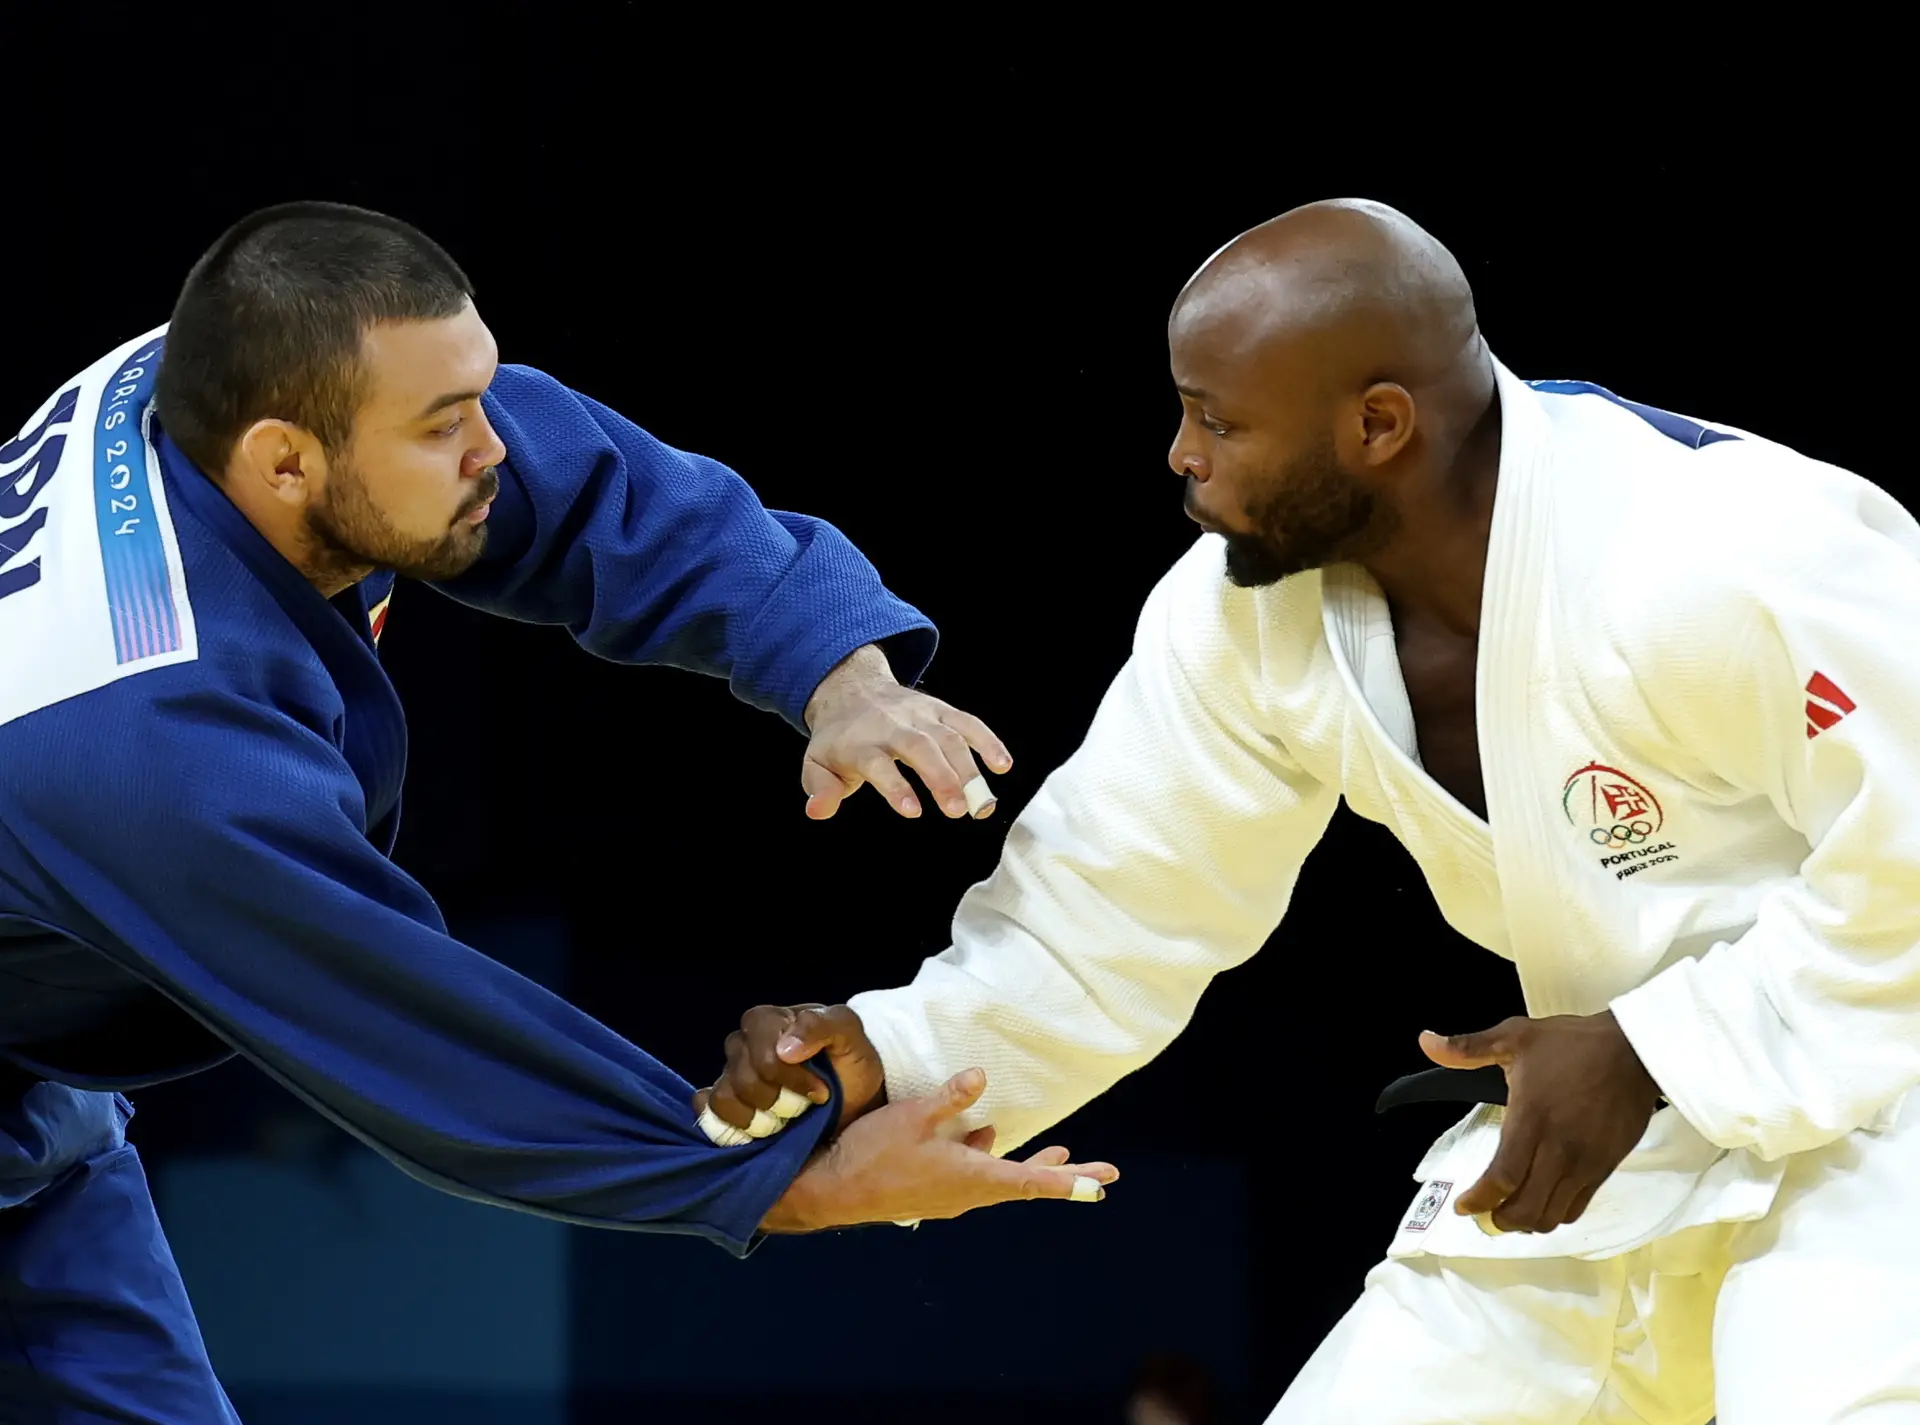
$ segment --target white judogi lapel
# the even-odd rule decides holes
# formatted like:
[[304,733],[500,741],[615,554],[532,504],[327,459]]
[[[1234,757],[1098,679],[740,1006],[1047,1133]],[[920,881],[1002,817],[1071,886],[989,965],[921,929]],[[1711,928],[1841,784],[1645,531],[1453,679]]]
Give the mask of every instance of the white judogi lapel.
[[[1627,984],[1617,984],[1617,950],[1636,937],[1630,904],[1625,898],[1590,895],[1595,850],[1584,825],[1570,836],[1560,787],[1543,785],[1558,771],[1621,759],[1597,737],[1571,692],[1581,681],[1560,662],[1563,644],[1552,636],[1554,621],[1564,615],[1553,578],[1556,531],[1553,495],[1558,481],[1579,476],[1558,463],[1547,419],[1531,389],[1496,365],[1502,409],[1502,454],[1483,594],[1476,690],[1479,747],[1508,939],[1530,1014],[1594,1013]],[[1591,773],[1581,791],[1598,796]]]
[[[1623,894],[1605,858],[1661,845],[1665,804],[1638,779],[1612,769],[1631,760],[1592,716],[1582,677],[1564,663],[1554,624],[1568,614],[1555,583],[1556,491],[1587,473],[1559,461],[1547,418],[1533,390],[1497,366],[1502,407],[1502,453],[1482,604],[1476,689],[1479,744],[1499,886],[1501,924],[1531,1015],[1592,1014],[1644,977],[1643,960],[1659,961],[1666,942],[1643,938],[1634,898]],[[1580,1221],[1545,1235],[1489,1236],[1478,1224],[1451,1213],[1451,1197],[1469,1187],[1491,1163],[1505,1110],[1489,1104],[1473,1111],[1436,1143],[1416,1171],[1423,1185],[1389,1250],[1391,1256],[1611,1256],[1701,1222],[1757,1219],[1771,1206],[1782,1168],[1711,1145],[1671,1107],[1658,1111],[1637,1148],[1598,1192]],[[1603,847],[1593,836],[1627,823],[1647,823],[1643,841]],[[1561,766],[1572,775],[1554,786]]]
[[1377,583],[1358,566],[1338,565],[1322,572],[1322,610],[1327,646],[1348,707],[1346,746],[1338,781],[1350,806],[1360,815],[1389,827],[1416,857],[1449,924],[1475,942],[1506,955],[1499,887],[1487,825],[1429,777],[1419,763],[1413,718],[1402,675],[1388,605]]

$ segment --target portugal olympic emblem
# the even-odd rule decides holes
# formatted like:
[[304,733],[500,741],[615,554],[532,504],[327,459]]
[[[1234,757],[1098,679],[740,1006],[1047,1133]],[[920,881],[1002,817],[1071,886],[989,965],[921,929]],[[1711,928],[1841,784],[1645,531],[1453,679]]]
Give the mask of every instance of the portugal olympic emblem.
[[1646,843],[1664,826],[1664,812],[1651,792],[1632,778],[1614,768],[1592,762],[1571,775],[1563,790],[1563,808],[1571,825],[1583,829],[1591,842],[1610,851]]

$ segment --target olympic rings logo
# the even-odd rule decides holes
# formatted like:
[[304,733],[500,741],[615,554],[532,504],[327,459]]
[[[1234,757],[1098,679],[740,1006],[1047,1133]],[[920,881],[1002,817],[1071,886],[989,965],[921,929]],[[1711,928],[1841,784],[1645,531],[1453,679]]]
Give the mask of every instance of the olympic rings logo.
[[1617,824],[1610,828],[1594,827],[1588,833],[1590,838],[1595,844],[1616,850],[1647,841],[1653,830],[1652,824],[1644,820],[1637,820],[1624,824]]

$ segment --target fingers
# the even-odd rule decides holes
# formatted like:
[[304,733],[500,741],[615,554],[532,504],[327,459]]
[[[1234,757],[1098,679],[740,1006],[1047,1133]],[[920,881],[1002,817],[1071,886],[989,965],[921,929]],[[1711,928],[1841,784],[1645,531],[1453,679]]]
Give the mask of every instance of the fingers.
[[[738,1042],[730,1037],[728,1045],[730,1067],[737,1059],[763,1083],[772,1087],[777,1098],[779,1091],[784,1088],[813,1103],[824,1103],[830,1096],[825,1084],[818,1076],[782,1058],[778,1048],[793,1032],[803,1014],[785,1006],[757,1006],[743,1014]],[[770,1103],[761,1106],[771,1109],[775,1106]]]
[[[1502,1124],[1500,1141],[1492,1161],[1479,1180],[1457,1199],[1454,1210],[1463,1216],[1492,1212],[1504,1205],[1526,1182],[1534,1162],[1539,1140],[1539,1126],[1534,1116],[1517,1107],[1510,1110]],[[1496,1218],[1496,1225],[1505,1225]]]
[[1117,1167],[1104,1161],[1096,1161],[1089,1163],[1067,1163],[1062,1165],[1062,1170],[1072,1174],[1077,1178],[1089,1178],[1099,1185],[1106,1186],[1118,1181],[1121,1174]]
[[967,1135],[963,1140],[965,1146],[978,1152],[991,1154],[996,1138],[996,1130],[991,1124]]
[[[852,765],[829,765],[811,755],[803,762],[802,785],[808,796],[808,815],[816,819],[826,819],[864,783],[871,783],[898,813],[909,818],[921,816],[922,803],[895,763],[903,763],[918,776],[935,802],[949,817],[960,818],[969,815],[963,787],[982,775],[965,733],[941,721],[928,725],[894,728],[883,745],[869,747]],[[1001,754],[995,770],[1010,765],[1010,759],[981,724],[979,729]]]
[[1049,1199],[1084,1201],[1104,1200],[1106,1182],[1116,1179],[1119,1173],[1108,1164],[1086,1165],[1097,1171],[1091,1172],[1080,1170],[1080,1165],[1039,1166],[1030,1162],[1017,1163],[996,1159],[995,1189],[1002,1194],[1002,1201]]
[[965,738],[942,722],[925,727],[901,729],[890,743],[887,750],[910,767],[920,778],[935,801],[950,818],[959,818],[968,815],[963,787],[981,774]]
[[726,1041],[728,1064],[720,1083],[731,1088],[735,1098],[755,1109],[769,1110],[778,1095],[779,1085],[767,1081],[758,1071],[755,1052],[746,1035],[736,1030]]
[[877,790],[900,815],[916,819],[921,813],[921,804],[909,784],[900,773],[891,757],[881,752],[872,752],[858,762],[856,768],[859,774]]
[[1120,1175],[1118,1169],[1111,1164],[1104,1162],[1077,1164],[1070,1162],[1071,1154],[1067,1148],[1060,1146],[1051,1146],[1025,1159],[1026,1167],[1059,1168],[1075,1176],[1091,1177],[1100,1184],[1110,1184],[1118,1180]]
[[719,1119],[717,1113],[710,1112],[712,1097],[711,1090],[700,1090],[693,1097],[693,1108],[696,1124],[706,1132],[711,1141],[722,1147],[738,1146],[755,1137],[765,1137],[778,1128],[769,1126],[767,1115],[751,1115],[745,1127]]
[[955,1075],[933,1094],[922,1100],[929,1123],[935,1125],[952,1120],[973,1106],[985,1091],[987,1079],[983,1069],[971,1068]]
[[742,1098],[733,1080],[734,1063],[733,1044],[738,1036],[729,1036],[729,1053],[727,1066],[716,1083],[706,1094],[706,1102],[700,1103],[696,1095],[696,1114],[703,1108],[710,1108],[716,1117],[728,1125],[744,1131],[752,1124],[755,1105]]
[[1455,1212],[1460,1215],[1470,1216],[1497,1212],[1518,1190],[1525,1177],[1505,1170],[1497,1171],[1491,1166],[1470,1188],[1456,1199]]
[[832,817],[842,802],[863,784],[860,780],[847,780],[823,764],[808,758],[803,763],[801,783],[807,795],[806,814],[813,819],[824,820]]
[[982,720],[961,710],[948,707],[942,716],[943,722],[959,734],[971,747],[985,758],[989,769],[1002,775],[1011,769],[1013,760],[1009,751],[1002,742]]
[[778,1087],[765,1082],[741,1061],[733,1059],[716,1088],[710,1105],[721,1119],[755,1137],[769,1136],[780,1129],[781,1123],[770,1113],[779,1094]]
[[1580,1218],[1606,1175],[1594,1173],[1592,1161],[1576,1148],[1549,1143],[1541,1149],[1521,1191],[1496,1215],[1495,1224],[1512,1230],[1547,1232]]
[[835,814],[840,803],[865,783],[872,783],[900,815],[914,818],[921,814],[921,802],[894,764],[902,764],[916,774],[936,804],[951,818],[990,815],[993,804],[975,798],[972,812],[964,788],[985,780],[974,752],[996,773],[1012,768],[1011,753],[989,727],[976,717],[912,689],[902,688],[890,678],[853,696],[837,698],[816,717],[810,708],[808,719],[814,735],[803,763],[802,786],[808,796],[808,816],[822,820]]
[[[775,1043],[774,1052],[780,1061],[789,1066],[804,1062],[825,1049],[835,1054],[849,1053],[866,1046],[864,1031],[855,1014],[844,1006],[801,1008]],[[831,1096],[824,1082],[808,1074],[812,1087],[795,1089],[817,1104],[826,1103]]]
[[771,1093],[767,1105],[757,1105],[744,1097],[728,1075],[715,1086],[706,1105],[723,1122],[730,1126],[752,1134],[756,1124],[756,1114],[760,1115],[761,1126],[765,1126],[764,1120],[772,1118],[765,1110],[771,1106]]
[[1596,1193],[1604,1180],[1585,1187],[1576,1192],[1564,1218],[1566,1222],[1577,1222],[1583,1217]]
[[831,1097],[825,1083],[810,1072],[782,1059],[777,1052],[799,1022],[800,1015],[788,1007],[764,1005],[752,1008],[742,1016],[741,1027],[725,1040],[726,1066],[712,1089],[696,1096],[695,1113],[707,1107],[724,1123],[756,1137],[770,1136],[798,1111],[796,1099],[822,1104]]
[[1526,1169],[1521,1185],[1493,1210],[1492,1222],[1503,1231],[1544,1232],[1559,1224],[1550,1214],[1550,1205],[1565,1183],[1568,1164],[1565,1155],[1549,1144],[1543,1146]]
[[892,759],[875,751],[851,767],[838,771],[809,754],[803,761],[801,784],[808,797],[806,808],[809,818],[827,820],[837,812],[839,805],[863,785],[870,783],[901,815],[911,818],[921,815],[921,806],[910,785],[897,770]]
[[1547,1198],[1536,1226],[1529,1230],[1550,1231],[1565,1223],[1575,1220],[1574,1203],[1587,1191],[1584,1175],[1573,1168],[1563,1174]]
[[1419,1040],[1422,1051],[1435,1063],[1447,1068],[1470,1069],[1495,1064],[1510,1065],[1516,1056],[1528,1021],[1523,1018],[1511,1018],[1489,1030],[1462,1035],[1446,1036],[1423,1030]]

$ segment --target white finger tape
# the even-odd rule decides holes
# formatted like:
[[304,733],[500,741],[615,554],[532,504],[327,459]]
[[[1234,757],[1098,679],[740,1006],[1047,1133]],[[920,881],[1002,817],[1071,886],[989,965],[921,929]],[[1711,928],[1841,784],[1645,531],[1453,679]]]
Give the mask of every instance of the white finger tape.
[[782,1120],[790,1120],[799,1116],[812,1106],[807,1098],[789,1088],[783,1087],[775,1103],[770,1110],[773,1116]]
[[984,776],[976,776],[962,788],[970,816],[979,816],[982,811],[995,805],[997,800],[991,791]]
[[1071,1200],[1085,1202],[1102,1200],[1104,1194],[1100,1183],[1090,1176],[1076,1175],[1073,1182]]
[[698,1119],[698,1125],[716,1146],[727,1147],[742,1146],[752,1141],[749,1134],[721,1120],[709,1107],[702,1109]]

